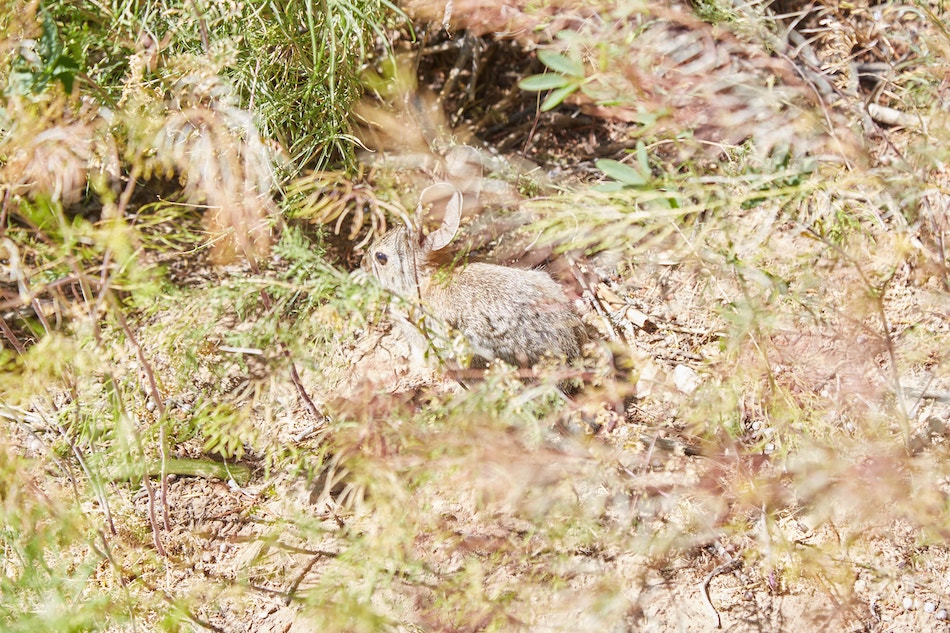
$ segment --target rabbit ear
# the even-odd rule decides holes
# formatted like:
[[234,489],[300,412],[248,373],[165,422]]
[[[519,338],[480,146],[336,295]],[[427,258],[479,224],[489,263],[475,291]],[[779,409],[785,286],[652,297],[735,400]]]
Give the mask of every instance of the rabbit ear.
[[422,208],[427,196],[440,189],[451,191],[451,196],[446,205],[442,226],[428,235],[423,242],[423,247],[433,251],[442,249],[454,238],[459,228],[461,216],[462,195],[451,183],[441,182],[428,187],[422,192],[417,210],[417,215],[422,216]]

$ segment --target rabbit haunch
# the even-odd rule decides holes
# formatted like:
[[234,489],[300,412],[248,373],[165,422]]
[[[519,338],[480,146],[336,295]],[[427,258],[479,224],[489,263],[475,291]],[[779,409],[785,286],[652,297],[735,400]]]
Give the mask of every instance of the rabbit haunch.
[[[586,336],[583,324],[559,285],[544,271],[519,269],[484,263],[461,264],[451,269],[442,250],[456,235],[461,198],[456,191],[448,203],[443,226],[426,237],[419,231],[405,227],[394,229],[375,242],[365,256],[364,267],[369,268],[385,289],[421,307],[423,311],[458,331],[469,341],[475,354],[485,359],[499,359],[518,366],[531,366],[547,355],[569,359],[579,356]],[[403,323],[403,328],[416,354],[425,350],[426,341],[418,329],[420,323]]]

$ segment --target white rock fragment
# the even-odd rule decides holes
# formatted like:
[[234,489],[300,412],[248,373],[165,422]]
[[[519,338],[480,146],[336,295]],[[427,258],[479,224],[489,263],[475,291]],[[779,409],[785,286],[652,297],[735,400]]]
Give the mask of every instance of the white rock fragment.
[[935,615],[936,619],[941,620],[947,620],[948,614],[947,610],[945,609],[941,609],[937,611]]
[[935,612],[936,608],[935,604],[929,601],[927,601],[926,603],[925,601],[923,608],[924,612],[930,614]]
[[638,398],[642,398],[647,397],[652,394],[657,384],[662,384],[663,380],[663,374],[657,366],[651,362],[647,362],[643,367],[640,372],[638,381],[635,386],[635,393]]
[[693,370],[685,365],[680,364],[675,366],[673,373],[673,378],[674,384],[679,391],[688,395],[692,395],[698,388],[700,384],[700,379],[697,373]]
[[913,599],[909,597],[905,597],[904,599],[903,597],[903,609],[908,610],[912,609],[913,605]]

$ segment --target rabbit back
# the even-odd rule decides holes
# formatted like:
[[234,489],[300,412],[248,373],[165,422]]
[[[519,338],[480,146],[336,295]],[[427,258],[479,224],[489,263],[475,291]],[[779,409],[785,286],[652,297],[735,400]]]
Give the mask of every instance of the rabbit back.
[[545,272],[538,270],[525,270],[483,263],[470,263],[444,277],[436,276],[427,277],[422,288],[423,300],[434,314],[464,335],[477,355],[486,359],[498,358],[516,366],[531,366],[547,355],[569,359],[579,356],[587,335],[582,322],[560,286]]

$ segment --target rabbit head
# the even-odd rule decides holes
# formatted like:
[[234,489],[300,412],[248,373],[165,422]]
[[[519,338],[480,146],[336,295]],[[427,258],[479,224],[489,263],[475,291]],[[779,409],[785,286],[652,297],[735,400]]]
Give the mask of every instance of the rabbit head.
[[427,188],[422,192],[417,210],[417,218],[423,218],[423,206],[430,201],[448,193],[449,198],[445,205],[444,219],[440,227],[427,235],[421,229],[406,225],[391,230],[373,244],[364,256],[362,267],[372,273],[386,290],[408,299],[421,299],[420,290],[422,281],[429,277],[439,258],[437,254],[451,242],[459,228],[462,201],[461,194],[449,183],[438,183]]

